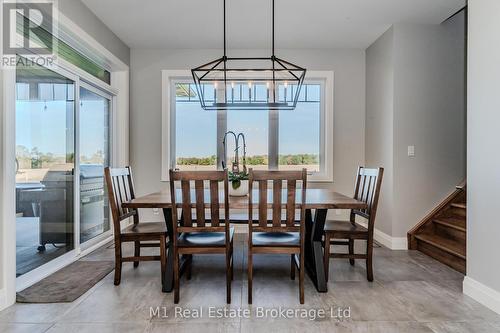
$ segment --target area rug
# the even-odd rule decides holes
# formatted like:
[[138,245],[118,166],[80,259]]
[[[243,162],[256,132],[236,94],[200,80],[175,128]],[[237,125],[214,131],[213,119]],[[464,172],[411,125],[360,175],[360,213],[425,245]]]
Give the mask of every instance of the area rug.
[[76,261],[44,279],[22,291],[17,293],[17,302],[24,303],[57,303],[72,302],[82,295],[90,289],[114,269],[114,262],[110,261]]

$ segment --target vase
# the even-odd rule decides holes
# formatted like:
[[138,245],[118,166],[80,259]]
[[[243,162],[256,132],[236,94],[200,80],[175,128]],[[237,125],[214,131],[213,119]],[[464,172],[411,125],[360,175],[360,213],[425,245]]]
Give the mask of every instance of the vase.
[[233,187],[233,183],[231,182],[230,181],[229,188],[229,195],[232,196],[245,196],[247,195],[249,191],[248,184],[248,180],[241,180],[239,186],[236,188]]

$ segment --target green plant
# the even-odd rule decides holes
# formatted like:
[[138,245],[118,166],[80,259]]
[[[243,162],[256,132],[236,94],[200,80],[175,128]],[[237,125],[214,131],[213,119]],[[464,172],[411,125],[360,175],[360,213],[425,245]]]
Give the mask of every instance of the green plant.
[[237,189],[241,186],[241,181],[244,180],[248,180],[249,174],[244,172],[234,173],[230,171],[229,174],[229,180],[231,183],[232,187],[235,191]]

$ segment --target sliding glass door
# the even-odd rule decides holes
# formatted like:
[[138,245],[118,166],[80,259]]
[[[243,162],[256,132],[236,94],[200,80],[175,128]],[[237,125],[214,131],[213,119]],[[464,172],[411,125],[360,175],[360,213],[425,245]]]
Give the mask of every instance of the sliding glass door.
[[104,177],[104,168],[110,164],[110,116],[111,96],[82,83],[79,92],[80,101],[79,116],[80,191],[80,242],[83,243],[110,230],[109,207]]
[[24,274],[74,249],[74,207],[73,200],[74,186],[75,150],[75,81],[45,68],[37,66],[18,67],[16,74],[16,221],[16,249],[17,277]]
[[18,67],[16,71],[16,250],[16,275],[25,278],[26,274],[64,255],[63,261],[102,240],[111,234],[109,205],[104,177],[104,168],[110,165],[111,147],[111,123],[112,95],[82,80],[77,76],[63,69],[52,70],[34,65]]

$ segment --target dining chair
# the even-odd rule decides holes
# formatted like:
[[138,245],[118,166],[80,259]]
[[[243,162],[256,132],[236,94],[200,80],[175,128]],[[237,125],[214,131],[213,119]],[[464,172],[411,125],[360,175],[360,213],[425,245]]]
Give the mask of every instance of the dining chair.
[[[363,167],[359,167],[357,172],[355,185],[354,198],[367,204],[367,209],[354,209],[350,211],[350,221],[340,221],[334,220],[326,221],[324,229],[324,262],[326,278],[328,282],[329,270],[329,262],[330,258],[340,258],[349,259],[351,265],[355,265],[355,259],[366,259],[366,268],[368,281],[373,281],[373,242],[374,226],[384,170],[383,168],[378,168],[372,169]],[[354,254],[354,240],[366,240],[366,252],[361,254]],[[330,253],[330,245],[341,245],[348,246],[348,253]],[[367,220],[367,228],[355,222],[357,215]]]
[[[304,304],[304,271],[305,213],[307,175],[306,168],[301,171],[256,171],[249,169],[249,194],[248,217],[249,232],[248,247],[248,303],[252,304],[253,254],[289,254],[291,258],[291,279],[295,280],[295,267],[297,266],[299,273],[299,294],[300,304]],[[253,218],[253,194],[254,183],[258,183],[258,220]],[[297,182],[301,182],[302,189],[299,199],[301,204],[297,204]],[[268,181],[272,181],[272,199],[268,197]],[[300,220],[296,221],[296,211],[300,209]],[[272,218],[268,220],[268,209],[272,209]],[[282,219],[282,208],[286,211],[285,220]],[[283,191],[283,181],[286,181],[286,191]]]
[[[166,271],[166,253],[167,231],[165,222],[144,222],[140,221],[138,211],[134,209],[123,208],[122,203],[129,201],[135,198],[134,188],[131,167],[119,168],[112,168],[106,167],[104,171],[113,221],[114,233],[115,261],[115,269],[114,284],[119,286],[121,279],[122,262],[134,262],[134,267],[138,267],[140,261],[161,261],[161,272],[162,282]],[[134,242],[134,256],[128,257],[123,256],[122,247],[122,243]],[[141,256],[140,252],[141,247],[158,247],[160,251],[159,255],[155,255]],[[122,229],[121,222],[133,218],[133,224],[129,225]]]
[[[186,255],[191,256],[191,260],[189,260],[186,274],[188,281],[191,276],[192,254],[224,254],[226,261],[226,303],[231,304],[231,284],[233,277],[233,244],[234,228],[230,228],[228,190],[228,175],[227,170],[221,171],[176,171],[170,170],[170,186],[173,209],[172,208],[173,232],[174,266],[174,303],[179,303],[179,284],[180,266],[179,255]],[[219,185],[222,181],[223,189],[222,199],[224,206],[224,217],[220,218],[221,200]],[[177,202],[176,185],[180,182],[181,201]],[[209,198],[205,197],[205,182],[209,183]],[[180,218],[178,218],[178,209],[182,210]],[[209,209],[209,217],[206,216],[206,209]],[[190,187],[194,181],[194,192]]]

